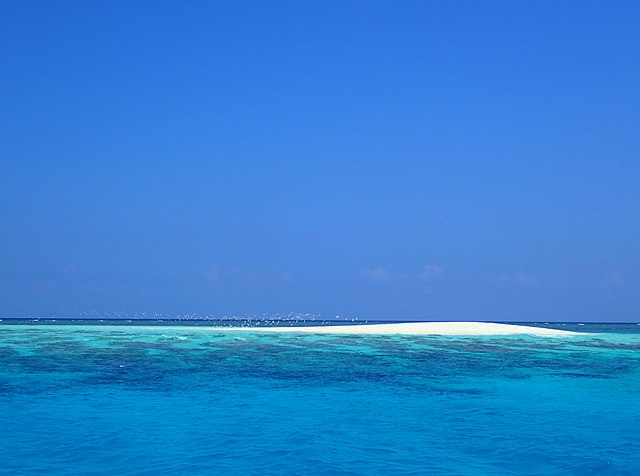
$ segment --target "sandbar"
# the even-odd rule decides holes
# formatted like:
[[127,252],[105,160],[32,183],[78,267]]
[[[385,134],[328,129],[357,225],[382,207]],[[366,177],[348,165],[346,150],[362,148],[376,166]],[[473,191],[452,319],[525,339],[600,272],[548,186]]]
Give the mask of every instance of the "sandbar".
[[579,335],[580,333],[555,329],[521,325],[484,322],[412,322],[404,323],[367,324],[313,326],[267,327],[223,327],[209,328],[210,330],[227,332],[231,331],[254,332],[287,333],[340,334],[362,335],[366,334],[377,335],[458,335],[462,336],[483,335],[517,335],[558,336]]

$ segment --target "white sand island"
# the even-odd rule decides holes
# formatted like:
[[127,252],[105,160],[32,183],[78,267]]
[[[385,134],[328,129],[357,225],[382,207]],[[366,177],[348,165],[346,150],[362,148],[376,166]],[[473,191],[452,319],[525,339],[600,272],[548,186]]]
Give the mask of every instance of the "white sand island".
[[531,326],[481,322],[416,322],[412,323],[361,324],[351,325],[271,327],[228,327],[210,328],[211,330],[228,332],[229,331],[285,333],[345,334],[358,335],[366,334],[379,335],[390,334],[413,335],[514,335],[522,334],[546,336],[579,335],[579,333],[568,331]]

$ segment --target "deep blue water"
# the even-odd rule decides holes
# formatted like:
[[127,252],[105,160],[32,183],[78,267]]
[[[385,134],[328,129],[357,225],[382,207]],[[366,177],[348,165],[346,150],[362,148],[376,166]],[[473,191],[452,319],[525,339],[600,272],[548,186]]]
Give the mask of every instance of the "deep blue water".
[[436,475],[583,474],[640,475],[640,325],[564,325],[560,327],[596,333],[577,337],[500,336],[496,337],[377,336],[216,333],[197,326],[179,327],[161,323],[151,326],[48,322],[0,321],[0,471],[4,474],[155,474],[432,474]]

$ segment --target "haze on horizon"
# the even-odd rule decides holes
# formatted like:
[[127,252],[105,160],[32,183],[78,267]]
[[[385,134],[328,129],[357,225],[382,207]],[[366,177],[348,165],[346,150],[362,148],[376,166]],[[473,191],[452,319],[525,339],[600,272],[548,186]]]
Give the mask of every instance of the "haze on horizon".
[[380,1],[324,2],[50,2],[14,1],[0,6],[0,89],[0,317],[88,312],[141,312],[223,314],[298,312],[376,319],[555,321],[640,321],[640,47],[638,2],[402,2]]

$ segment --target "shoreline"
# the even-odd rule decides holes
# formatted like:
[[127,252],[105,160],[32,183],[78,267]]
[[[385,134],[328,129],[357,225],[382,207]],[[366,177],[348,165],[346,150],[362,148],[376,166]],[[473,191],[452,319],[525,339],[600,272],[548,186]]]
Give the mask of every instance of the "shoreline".
[[488,335],[518,335],[561,336],[580,335],[584,333],[532,326],[469,321],[471,322],[426,322],[404,323],[364,324],[332,326],[282,327],[210,327],[206,329],[215,332],[256,332],[334,334],[361,335],[444,335],[459,336]]
[[[415,322],[364,324],[293,326],[218,326],[213,325],[193,326],[172,325],[168,326],[130,325],[115,325],[104,323],[97,325],[90,324],[86,326],[95,330],[143,331],[164,332],[171,330],[178,331],[189,331],[219,333],[284,333],[307,334],[362,335],[421,335],[444,336],[493,336],[516,335],[551,336],[580,336],[593,335],[593,332],[579,332],[528,325],[496,323],[473,321],[450,321],[448,322]],[[52,328],[71,328],[84,327],[84,324],[72,324],[50,323],[45,325],[27,324],[41,329]],[[0,325],[8,327],[24,324],[17,324],[2,322]]]

